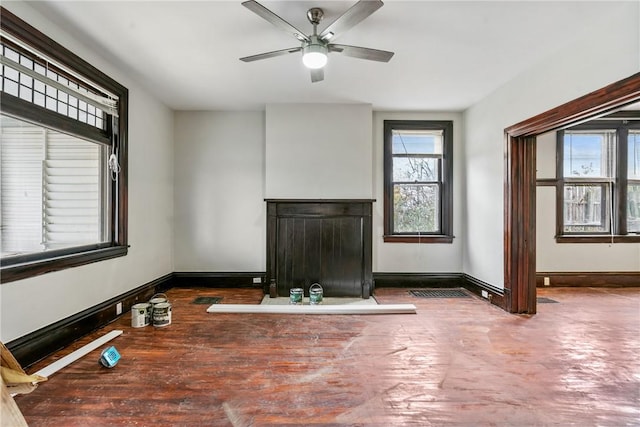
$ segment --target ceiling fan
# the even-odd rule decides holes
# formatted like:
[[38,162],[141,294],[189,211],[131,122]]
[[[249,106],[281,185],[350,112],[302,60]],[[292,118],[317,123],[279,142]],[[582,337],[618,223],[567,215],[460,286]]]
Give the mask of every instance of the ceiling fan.
[[360,0],[319,34],[317,32],[317,27],[325,14],[321,8],[312,8],[308,10],[307,15],[308,20],[313,26],[313,32],[310,36],[305,34],[255,0],[250,0],[242,3],[242,5],[282,30],[290,34],[301,42],[300,46],[239,58],[245,62],[250,62],[303,51],[303,64],[311,70],[311,82],[323,81],[324,77],[323,67],[327,64],[327,56],[329,52],[338,53],[357,58],[382,62],[388,62],[394,54],[393,52],[362,47],[331,43],[334,39],[369,16],[383,5],[382,0]]

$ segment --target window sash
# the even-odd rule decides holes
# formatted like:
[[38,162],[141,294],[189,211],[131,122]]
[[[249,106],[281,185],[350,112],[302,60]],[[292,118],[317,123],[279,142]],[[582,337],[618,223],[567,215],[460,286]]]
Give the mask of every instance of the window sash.
[[[611,231],[612,205],[612,187],[610,183],[565,183],[563,189],[563,222],[565,234],[609,234]],[[572,197],[567,197],[567,193],[574,193]]]
[[[633,177],[632,140],[640,131],[640,122],[608,118],[604,120],[597,120],[575,126],[569,129],[557,132],[557,223],[557,232],[556,239],[561,242],[595,241],[601,241],[604,235],[620,241],[634,241],[638,225],[632,214],[636,208],[635,193],[632,187],[634,181]],[[604,155],[601,170],[605,172],[597,175],[606,175],[596,177],[577,174],[565,176],[565,159],[567,155],[565,137],[568,133],[580,135],[599,134],[603,135],[603,148],[609,153]],[[570,222],[567,209],[571,201],[566,199],[566,188],[573,188],[591,186],[600,188],[600,215],[599,224],[590,229]]]
[[106,146],[81,140],[59,132],[1,116],[2,120],[1,137],[2,215],[2,254],[5,262],[18,255],[23,261],[31,254],[37,259],[40,252],[49,250],[103,244],[110,238],[110,211],[108,207],[110,186],[107,182],[106,165]]
[[[452,144],[453,122],[444,121],[384,120],[384,127],[384,242],[421,242],[452,243]],[[398,189],[406,190],[402,196],[406,197],[411,192],[407,189],[415,190],[419,188],[425,189],[430,188],[430,192],[422,192],[419,197],[424,197],[427,193],[435,201],[435,205],[422,206],[418,203],[410,203],[409,199],[398,201]],[[421,148],[411,147],[405,142],[401,148],[393,138],[398,134],[402,135],[435,136],[435,144],[422,145]],[[417,215],[421,208],[425,218],[408,221],[407,218],[412,215]],[[395,166],[404,165],[405,173],[399,174]],[[415,171],[405,165],[412,161],[423,163],[413,163]],[[426,164],[430,165],[428,173],[420,168]],[[405,227],[413,222],[416,229],[412,230]]]
[[640,180],[629,180],[627,184],[627,232],[630,234],[640,234]]
[[[442,234],[441,206],[442,194],[442,184],[438,182],[434,183],[415,183],[394,183],[393,187],[394,195],[393,224],[393,233],[403,235],[412,235],[416,234],[425,235],[433,234],[438,235]],[[401,194],[404,188],[405,192],[413,190],[415,194],[408,201],[408,206],[402,206],[401,201]],[[405,227],[407,223],[412,223],[415,225],[410,228]]]

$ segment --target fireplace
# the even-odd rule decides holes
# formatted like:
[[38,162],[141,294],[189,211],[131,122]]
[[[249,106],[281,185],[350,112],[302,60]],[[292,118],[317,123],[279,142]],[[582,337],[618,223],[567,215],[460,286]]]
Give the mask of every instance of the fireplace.
[[366,199],[312,200],[266,199],[267,207],[267,268],[266,273],[267,287],[274,279],[278,296],[288,297],[291,288],[303,288],[307,296],[311,284],[318,283],[323,287],[324,295],[331,297],[357,297],[368,298],[373,293],[372,264],[372,200]]

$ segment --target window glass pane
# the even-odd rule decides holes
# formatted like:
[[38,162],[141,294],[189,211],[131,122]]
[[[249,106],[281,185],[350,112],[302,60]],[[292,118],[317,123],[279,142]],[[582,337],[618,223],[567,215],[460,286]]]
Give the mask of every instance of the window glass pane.
[[18,96],[18,85],[15,81],[4,78],[3,81],[3,90],[4,92],[14,96]]
[[393,130],[392,135],[392,154],[429,154],[442,155],[443,145],[443,132],[440,130]]
[[43,251],[106,242],[109,235],[107,205],[109,199],[104,181],[107,176],[105,162],[107,147],[5,116],[0,116],[0,145],[1,149],[0,166],[1,190],[2,256],[35,253]]
[[439,228],[440,216],[439,184],[395,184],[394,189],[394,233],[436,233],[440,232]]
[[564,163],[563,168],[565,177],[579,178],[580,177],[614,177],[615,141],[615,131],[603,130],[605,131],[566,131],[564,137]]
[[608,233],[610,230],[610,212],[611,208],[609,192],[609,185],[593,184],[595,185],[564,185],[564,232],[572,233]]
[[438,170],[439,160],[432,158],[419,158],[393,157],[393,180],[396,181],[410,182],[419,181],[437,181],[439,176]]
[[628,136],[628,179],[640,179],[640,131],[634,130],[630,130]]
[[635,182],[633,183],[629,182],[627,189],[627,208],[628,212],[627,219],[627,232],[633,232],[640,233],[640,182]]

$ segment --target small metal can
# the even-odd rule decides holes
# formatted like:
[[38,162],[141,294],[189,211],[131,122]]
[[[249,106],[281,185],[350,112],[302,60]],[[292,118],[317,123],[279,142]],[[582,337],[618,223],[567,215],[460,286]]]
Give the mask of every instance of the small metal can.
[[167,326],[171,324],[172,311],[172,307],[170,303],[166,302],[162,302],[154,305],[153,312],[153,327],[162,327]]
[[151,303],[139,303],[132,306],[131,315],[131,326],[135,328],[145,327],[149,325],[151,321]]
[[316,283],[315,283],[310,287],[309,292],[309,299],[310,305],[318,305],[322,303],[323,297],[323,289],[320,284]]
[[290,299],[289,303],[294,305],[298,305],[302,304],[302,303],[304,292],[302,288],[291,288],[290,291]]
[[152,296],[152,297],[149,301],[150,306],[151,304],[150,311],[150,315],[151,323],[153,320],[153,313],[154,307],[158,304],[163,303],[167,303],[168,299],[164,293],[160,293]]

